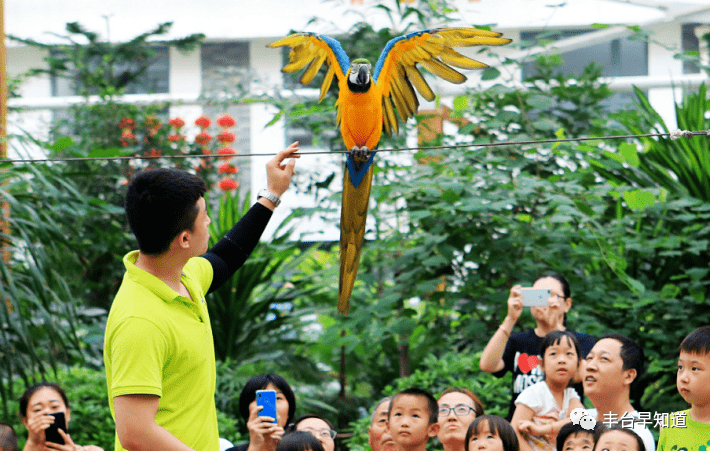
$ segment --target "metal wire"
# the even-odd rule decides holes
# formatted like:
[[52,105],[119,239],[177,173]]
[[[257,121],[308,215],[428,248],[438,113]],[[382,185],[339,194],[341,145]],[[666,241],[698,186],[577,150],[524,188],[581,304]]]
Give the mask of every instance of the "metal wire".
[[[377,149],[377,152],[395,152],[476,147],[495,147],[515,145],[528,145],[603,140],[630,139],[648,137],[668,137],[675,139],[682,137],[689,138],[696,136],[710,136],[710,130],[696,131],[677,130],[669,133],[656,133],[625,135],[615,135],[596,137],[588,137],[519,141],[505,141],[490,143],[471,143],[442,146],[423,146],[387,149]],[[255,156],[275,156],[277,153],[249,153],[247,154],[223,155],[219,154],[199,155],[172,155],[150,156],[140,155],[105,157],[74,157],[30,159],[0,159],[0,164],[7,163],[33,163],[66,162],[96,161],[109,160],[137,160],[204,158],[243,158]],[[346,154],[350,151],[321,151],[299,152],[299,156],[326,154]]]

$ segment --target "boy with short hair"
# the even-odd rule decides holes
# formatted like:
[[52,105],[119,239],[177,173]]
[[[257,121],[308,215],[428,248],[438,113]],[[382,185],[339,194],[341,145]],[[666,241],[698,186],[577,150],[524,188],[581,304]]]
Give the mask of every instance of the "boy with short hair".
[[410,388],[397,393],[391,401],[388,416],[388,428],[399,451],[425,451],[429,438],[437,435],[439,430],[438,417],[438,403],[431,393],[419,388]]
[[[682,342],[678,349],[679,353],[677,379],[677,387],[680,394],[691,406],[688,410],[672,413],[667,426],[662,428],[657,449],[661,451],[676,449],[685,449],[692,451],[710,449],[710,326],[703,326],[690,333]],[[684,427],[678,425],[683,423],[679,420],[682,416],[685,421]]]

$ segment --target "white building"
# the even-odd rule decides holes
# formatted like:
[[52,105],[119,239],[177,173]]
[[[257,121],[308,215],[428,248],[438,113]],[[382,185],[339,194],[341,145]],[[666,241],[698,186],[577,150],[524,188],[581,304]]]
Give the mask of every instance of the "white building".
[[[205,110],[197,99],[201,92],[214,88],[225,70],[249,71],[251,90],[276,90],[281,84],[282,53],[265,45],[293,30],[335,33],[346,30],[364,15],[377,27],[388,26],[387,18],[373,6],[379,3],[393,5],[395,0],[205,0],[198,2],[155,0],[149,2],[134,0],[5,0],[5,33],[49,43],[59,39],[50,33],[62,35],[67,22],[78,22],[90,30],[103,33],[112,41],[127,40],[154,27],[161,22],[173,21],[170,37],[179,37],[194,33],[204,33],[208,38],[200,49],[188,54],[166,49],[159,52],[159,60],[149,75],[155,94],[127,94],[125,101],[176,100],[169,116],[182,116],[189,125]],[[633,84],[647,91],[651,102],[670,125],[674,124],[673,100],[680,98],[682,86],[696,86],[708,77],[695,66],[674,57],[683,50],[699,50],[707,56],[707,48],[699,37],[710,31],[710,0],[455,0],[457,25],[489,24],[515,41],[532,38],[537,33],[558,29],[555,42],[546,47],[523,50],[499,47],[494,50],[512,58],[529,58],[539,53],[562,53],[566,61],[564,71],[579,70],[591,61],[603,64],[612,90],[629,91]],[[10,117],[9,126],[40,133],[52,119],[54,111],[78,100],[60,81],[39,77],[25,82],[21,87],[21,98],[12,100],[10,105],[24,107],[24,112]],[[285,148],[288,133],[281,124],[264,129],[275,113],[267,106],[257,104],[229,109],[239,120],[237,148],[243,153],[267,153]],[[31,68],[43,67],[45,55],[38,49],[7,42],[8,74],[17,76]],[[264,185],[263,165],[270,157],[252,157],[251,187],[253,194]],[[652,44],[628,39],[633,33],[627,26],[638,26],[651,34]],[[452,96],[462,88],[434,81],[432,86],[436,92]],[[298,164],[302,169],[329,161],[337,171],[337,157],[322,157],[318,162],[301,160]],[[319,239],[337,239],[337,230],[332,230]],[[467,86],[476,86],[480,81],[470,75]],[[314,23],[308,21],[315,16],[325,19]],[[607,28],[595,28],[592,24],[606,24]],[[286,216],[286,209],[279,209],[279,215]]]

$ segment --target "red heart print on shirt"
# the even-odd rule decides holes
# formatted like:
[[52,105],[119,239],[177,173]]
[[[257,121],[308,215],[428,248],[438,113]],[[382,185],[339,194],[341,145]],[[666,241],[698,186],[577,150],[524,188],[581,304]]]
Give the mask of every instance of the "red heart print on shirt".
[[529,372],[538,365],[539,361],[538,357],[534,355],[530,356],[526,353],[522,353],[518,358],[518,366],[524,374]]

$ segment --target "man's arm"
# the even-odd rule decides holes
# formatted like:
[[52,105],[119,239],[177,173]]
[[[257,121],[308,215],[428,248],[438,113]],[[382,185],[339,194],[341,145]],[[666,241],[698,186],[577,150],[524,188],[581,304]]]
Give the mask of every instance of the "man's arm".
[[117,434],[122,447],[129,451],[158,450],[192,451],[192,449],[178,439],[167,430],[156,423],[155,418],[159,404],[159,397],[154,395],[126,395],[113,398],[114,404],[116,428]]
[[[275,203],[262,196],[256,203],[219,242],[203,256],[210,262],[213,268],[213,279],[208,291],[209,294],[214,291],[233,275],[235,271],[241,267],[257,245],[275,207]],[[294,153],[299,150],[297,141],[278,154],[266,164],[267,176],[267,190],[280,198],[288,188],[291,178],[294,173],[295,159],[301,157]],[[292,158],[286,165],[281,164],[286,158]]]

